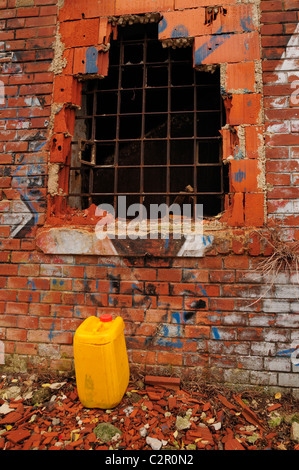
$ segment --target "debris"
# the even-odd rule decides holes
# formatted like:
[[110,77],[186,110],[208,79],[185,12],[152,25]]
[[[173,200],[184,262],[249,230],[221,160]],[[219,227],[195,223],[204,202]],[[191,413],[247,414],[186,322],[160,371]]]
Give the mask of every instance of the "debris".
[[243,409],[242,413],[246,420],[251,423],[258,426],[259,428],[263,429],[263,427],[261,423],[255,413],[251,410],[248,407],[242,400],[240,396],[234,396],[235,400],[240,404]]
[[178,390],[180,387],[180,379],[175,377],[170,377],[150,376],[145,376],[145,385],[157,386],[162,387],[169,389]]
[[220,430],[222,425],[221,426],[221,422],[216,422],[218,423],[214,423],[211,425],[215,431],[216,431]]
[[0,397],[7,400],[12,399],[16,399],[20,397],[21,389],[21,387],[17,386],[12,386],[10,387],[9,387],[0,391]]
[[[0,398],[0,450],[110,450],[212,450],[260,450],[267,449],[292,450],[299,449],[298,429],[299,425],[298,401],[287,395],[280,398],[278,403],[268,396],[250,391],[235,395],[231,390],[215,386],[201,387],[190,383],[177,390],[159,385],[142,384],[140,378],[129,386],[120,404],[115,408],[107,410],[84,408],[78,397],[75,379],[70,377],[62,381],[56,379],[22,378],[17,376],[17,380],[12,381],[12,377],[2,377],[0,392],[10,395],[11,384],[17,384],[18,388],[15,398]],[[40,398],[32,401],[42,390],[45,394],[43,403]],[[271,407],[279,405],[279,412]],[[28,399],[28,393],[32,393],[32,397]]]
[[255,443],[259,438],[260,440],[260,435],[254,432],[251,436],[246,437],[246,441],[251,442],[249,443],[255,444]]
[[291,429],[291,439],[297,442],[299,442],[299,423],[298,423],[294,421],[292,424]]
[[17,412],[13,411],[9,413],[6,416],[0,420],[0,425],[7,424],[13,424],[20,420],[22,418],[22,414],[21,414]]
[[271,413],[269,421],[269,423],[268,423],[271,428],[279,426],[283,420],[282,416],[276,413]]
[[9,412],[13,411],[13,409],[9,407],[8,403],[3,403],[0,408],[0,414],[6,414],[11,413]]
[[40,389],[35,391],[32,396],[31,402],[33,406],[39,405],[45,402],[46,401],[50,400],[51,396],[51,393],[49,389],[47,388],[40,388]]
[[161,441],[158,439],[147,436],[146,439],[146,443],[150,446],[152,450],[160,450],[162,446],[162,441]]
[[147,435],[147,431],[146,427],[141,427],[143,428],[139,429],[140,436],[142,437],[146,437]]
[[267,409],[269,412],[273,411],[281,407],[283,405],[279,404],[274,404],[270,405]]
[[175,426],[178,431],[182,430],[189,429],[191,425],[189,418],[180,416],[177,416]]
[[98,439],[106,443],[111,441],[113,437],[117,435],[121,436],[123,434],[122,433],[118,428],[113,425],[109,423],[100,423],[95,427],[93,431],[97,438]]

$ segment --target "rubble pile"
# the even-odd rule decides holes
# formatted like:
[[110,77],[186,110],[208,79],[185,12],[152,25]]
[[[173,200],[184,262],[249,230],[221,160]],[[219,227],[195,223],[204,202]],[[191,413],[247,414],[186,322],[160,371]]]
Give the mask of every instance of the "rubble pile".
[[298,403],[293,396],[277,393],[271,396],[251,391],[236,392],[229,389],[212,387],[172,386],[171,381],[165,384],[149,384],[140,379],[130,383],[121,402],[116,408],[107,410],[84,408],[78,397],[74,378],[42,380],[36,376],[0,377],[0,450],[180,450],[299,450],[299,412]]

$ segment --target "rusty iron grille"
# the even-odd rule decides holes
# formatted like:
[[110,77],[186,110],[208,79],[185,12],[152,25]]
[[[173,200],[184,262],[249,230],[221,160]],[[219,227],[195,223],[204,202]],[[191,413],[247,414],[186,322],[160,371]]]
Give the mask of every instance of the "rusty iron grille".
[[118,40],[112,42],[109,54],[109,72],[106,78],[85,81],[83,95],[83,106],[76,119],[76,135],[73,145],[73,154],[71,166],[70,203],[84,209],[91,204],[113,204],[116,214],[118,195],[127,196],[127,204],[140,203],[148,209],[150,204],[179,203],[203,204],[204,216],[214,216],[223,210],[226,181],[225,168],[222,163],[220,130],[224,123],[225,116],[220,91],[220,72],[198,72],[193,67],[192,47],[182,48],[163,48],[157,37],[157,25],[119,28]]

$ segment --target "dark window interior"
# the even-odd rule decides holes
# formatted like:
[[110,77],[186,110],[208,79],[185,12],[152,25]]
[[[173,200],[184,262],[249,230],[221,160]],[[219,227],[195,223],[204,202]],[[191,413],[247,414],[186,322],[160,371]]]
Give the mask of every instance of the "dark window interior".
[[218,69],[213,73],[196,71],[193,67],[192,47],[182,48],[163,48],[158,39],[157,23],[143,26],[139,25],[119,28],[118,40],[111,42],[109,72],[106,78],[85,81],[83,96],[84,106],[77,117],[83,130],[73,143],[79,150],[80,159],[72,163],[70,170],[72,179],[80,183],[71,185],[70,198],[79,198],[83,210],[91,204],[108,203],[114,205],[117,214],[117,195],[127,195],[127,204],[142,203],[148,211],[151,203],[157,204],[178,202],[203,204],[204,216],[213,216],[222,211],[227,183],[226,168],[222,164],[220,128],[224,125],[225,116],[220,90],[220,73]]

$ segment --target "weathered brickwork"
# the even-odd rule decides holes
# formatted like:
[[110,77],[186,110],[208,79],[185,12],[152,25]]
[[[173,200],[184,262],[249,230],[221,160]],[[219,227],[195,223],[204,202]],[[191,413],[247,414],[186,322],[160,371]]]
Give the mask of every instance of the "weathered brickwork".
[[[271,0],[242,2],[230,0],[216,10],[211,0],[160,0],[157,12],[157,1],[108,1],[0,0],[0,86],[0,151],[0,370],[47,370],[71,372],[73,368],[73,336],[76,329],[86,317],[104,312],[123,316],[130,365],[143,373],[196,375],[200,378],[221,383],[289,388],[298,394],[299,380],[296,348],[299,344],[299,290],[296,269],[281,269],[273,279],[261,270],[260,263],[267,260],[283,246],[289,261],[298,241],[299,71],[299,12],[295,0]],[[226,196],[225,211],[213,220],[206,221],[202,238],[178,244],[173,240],[105,241],[96,239],[94,231],[97,220],[93,207],[83,213],[67,206],[70,143],[74,132],[76,110],[81,106],[81,79],[94,75],[107,76],[109,63],[109,42],[116,36],[118,21],[129,21],[129,15],[159,14],[159,38],[169,48],[187,38],[192,38],[194,66],[207,70],[221,64],[221,90],[226,112],[226,125],[220,130],[223,140],[223,158],[229,166],[229,192]],[[96,55],[92,65],[86,60],[91,47]],[[272,228],[280,237],[278,244],[270,237]]]

